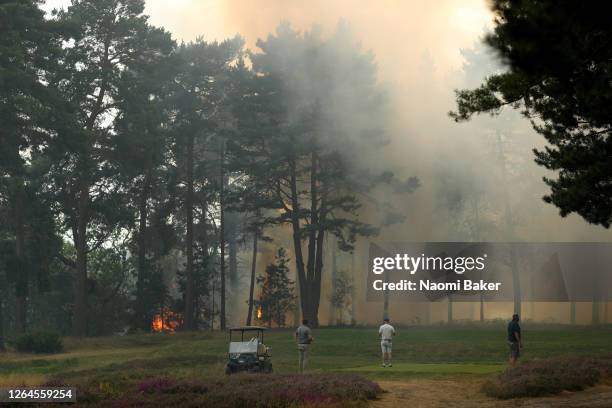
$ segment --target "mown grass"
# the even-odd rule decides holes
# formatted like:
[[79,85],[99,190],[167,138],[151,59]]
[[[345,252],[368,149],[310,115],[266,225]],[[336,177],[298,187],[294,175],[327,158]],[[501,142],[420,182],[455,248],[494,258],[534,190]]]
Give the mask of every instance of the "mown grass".
[[[63,353],[48,355],[33,355],[10,352],[0,355],[0,378],[9,374],[22,373],[85,379],[118,374],[123,370],[142,373],[161,371],[182,376],[214,377],[222,373],[227,355],[227,335],[218,332],[165,334],[156,334],[79,339],[68,338],[64,340],[65,349]],[[498,326],[418,327],[399,327],[393,344],[394,370],[410,374],[416,372],[452,373],[466,369],[462,364],[478,364],[467,371],[477,371],[480,364],[505,364],[507,357],[505,325]],[[376,328],[322,328],[313,330],[315,338],[310,355],[310,368],[315,371],[360,370],[370,372],[374,379],[378,373],[384,377],[388,371],[379,368],[380,348]],[[523,359],[543,358],[566,354],[588,354],[612,352],[612,327],[523,326],[524,340]],[[265,343],[272,348],[274,371],[279,374],[296,372],[297,358],[292,330],[274,330],[265,334]],[[424,371],[422,364],[439,363]]]
[[[181,381],[213,381],[223,377],[227,354],[227,334],[203,332],[168,335],[154,334],[81,339],[64,338],[64,352],[50,355],[34,355],[11,352],[0,354],[0,384],[6,386],[24,384],[32,385],[59,377],[71,385],[121,392],[147,379],[166,377]],[[370,379],[479,375],[490,375],[504,370],[507,358],[506,328],[503,322],[498,325],[475,325],[398,327],[393,346],[394,368],[380,368],[380,345],[376,328],[322,328],[313,330],[315,340],[311,349],[310,372],[317,373],[336,371],[362,375]],[[612,352],[612,327],[579,327],[523,324],[524,340],[523,361],[569,354],[576,355],[592,355]],[[297,353],[293,338],[293,330],[274,330],[265,334],[265,343],[272,348],[274,372],[278,374],[291,374],[297,371]]]
[[424,377],[431,378],[451,376],[464,376],[471,375],[476,376],[500,373],[506,369],[507,365],[500,363],[493,364],[491,363],[396,363],[391,367],[383,368],[380,364],[375,365],[355,367],[343,369],[342,372],[350,372],[359,374],[372,379],[397,379],[413,377]]

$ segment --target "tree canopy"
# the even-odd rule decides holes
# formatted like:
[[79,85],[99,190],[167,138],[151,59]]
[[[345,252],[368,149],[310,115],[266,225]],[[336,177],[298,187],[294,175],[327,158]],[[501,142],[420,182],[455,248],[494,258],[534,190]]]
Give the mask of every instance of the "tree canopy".
[[572,1],[496,0],[491,3],[495,16],[495,29],[486,38],[486,43],[495,50],[506,68],[504,72],[486,78],[481,86],[475,89],[457,91],[457,110],[449,114],[457,121],[469,120],[474,114],[486,112],[494,114],[507,105],[519,110],[531,120],[535,130],[547,140],[548,146],[535,152],[535,159],[538,164],[553,172],[554,176],[544,178],[551,191],[543,199],[558,207],[562,216],[577,213],[590,223],[609,227],[612,220],[612,114],[609,108],[612,98],[612,28],[605,3],[594,1],[577,3]]
[[[155,320],[179,322],[182,330],[224,327],[240,295],[239,254],[247,239],[253,243],[248,318],[254,305],[258,244],[272,241],[266,230],[276,228],[289,233],[302,314],[317,324],[324,270],[325,237],[333,234],[341,250],[351,251],[358,237],[374,235],[380,226],[364,218],[362,208],[376,183],[397,183],[391,173],[378,174],[367,167],[365,157],[385,143],[387,114],[384,88],[378,84],[373,54],[362,50],[344,23],[327,39],[318,29],[299,33],[283,22],[274,33],[259,42],[259,52],[248,52],[239,36],[219,42],[202,40],[177,44],[168,32],[149,23],[143,0],[72,0],[69,6],[45,16],[38,1],[0,1],[0,252],[0,348],[5,326],[15,333],[46,324],[42,317],[47,311],[55,329],[78,336],[156,330]],[[272,318],[283,325],[286,312],[295,308],[289,258],[283,251],[271,272],[280,271],[285,289]],[[416,178],[395,185],[395,191],[409,192],[418,186]]]

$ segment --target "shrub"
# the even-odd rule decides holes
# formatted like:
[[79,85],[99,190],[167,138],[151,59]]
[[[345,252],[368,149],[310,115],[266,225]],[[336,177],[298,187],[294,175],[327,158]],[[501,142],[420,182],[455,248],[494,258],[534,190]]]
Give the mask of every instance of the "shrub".
[[62,351],[63,347],[62,341],[60,336],[58,333],[50,331],[34,331],[36,332],[27,333],[19,336],[11,342],[18,352],[43,353],[56,353]]
[[326,373],[324,374],[300,375],[280,375],[258,376],[246,375],[236,376],[225,383],[223,387],[211,392],[208,399],[213,406],[220,407],[250,407],[254,406],[269,407],[288,407],[296,405],[319,405],[355,401],[364,401],[375,398],[382,390],[377,384],[360,376],[352,374]]
[[63,379],[58,377],[51,377],[46,381],[39,385],[42,388],[62,388],[70,387],[67,382]]
[[154,379],[149,379],[142,382],[138,385],[138,392],[144,393],[167,392],[174,384],[174,382],[167,378],[152,378]]
[[509,369],[483,384],[483,392],[489,396],[501,399],[524,397],[533,397],[558,393],[565,390],[570,391],[577,391],[594,385],[603,377],[609,377],[612,373],[612,354],[602,356],[565,356],[531,361]]
[[[128,392],[113,402],[113,406],[123,408],[169,406],[230,408],[284,408],[324,406],[365,406],[367,400],[376,398],[382,391],[377,384],[357,375],[327,373],[308,375],[263,375],[241,374],[210,383],[177,380],[164,377],[145,380],[136,385],[135,392]],[[103,402],[103,397],[97,400]],[[83,402],[79,396],[79,402]]]

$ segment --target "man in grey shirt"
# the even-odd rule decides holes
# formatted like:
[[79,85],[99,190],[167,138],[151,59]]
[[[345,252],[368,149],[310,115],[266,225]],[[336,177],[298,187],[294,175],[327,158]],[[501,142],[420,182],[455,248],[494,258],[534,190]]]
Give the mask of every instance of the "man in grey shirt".
[[297,328],[295,333],[295,337],[298,348],[299,360],[299,371],[301,374],[305,370],[308,360],[308,349],[314,338],[312,337],[310,328],[308,326],[308,320],[302,320],[302,325]]

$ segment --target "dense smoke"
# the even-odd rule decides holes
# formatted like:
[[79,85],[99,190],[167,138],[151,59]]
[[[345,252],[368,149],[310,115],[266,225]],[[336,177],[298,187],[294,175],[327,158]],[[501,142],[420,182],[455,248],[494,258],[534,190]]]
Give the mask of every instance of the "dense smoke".
[[[448,0],[432,2],[387,0],[377,2],[341,0],[288,1],[268,0],[249,2],[234,0],[147,0],[147,10],[153,24],[165,27],[178,39],[188,41],[202,35],[206,40],[229,38],[237,33],[245,38],[247,47],[258,53],[257,40],[274,32],[283,20],[293,28],[311,33],[318,30],[324,39],[337,35],[339,24],[364,51],[370,50],[377,67],[377,80],[386,93],[385,134],[389,142],[375,155],[371,149],[351,152],[356,162],[374,171],[391,171],[401,180],[415,175],[420,181],[421,187],[412,194],[392,194],[381,188],[375,200],[392,208],[403,216],[404,222],[383,229],[378,241],[610,241],[610,233],[602,228],[589,225],[577,216],[559,217],[557,209],[541,200],[547,189],[541,179],[546,173],[533,162],[532,149],[544,144],[527,120],[515,112],[503,112],[499,118],[480,117],[468,124],[455,124],[447,114],[455,108],[454,89],[472,87],[500,68],[495,58],[481,43],[481,38],[491,25],[491,15],[484,0]],[[359,95],[337,94],[333,106],[326,107],[338,123],[346,123],[345,134],[355,134],[349,128],[363,129],[368,116],[362,116],[354,104]],[[368,241],[359,241],[354,255],[346,254],[338,258],[339,269],[353,270],[355,294],[364,294]],[[300,66],[294,67],[300,94],[316,99],[316,93],[329,90],[314,82],[315,78],[301,75]],[[354,316],[362,322],[374,322],[381,316],[380,306],[365,303],[357,296]],[[439,320],[445,317],[446,305],[434,305],[441,310],[423,312],[417,305],[403,320]],[[456,313],[459,318],[472,318],[476,306],[460,305]],[[508,305],[491,306],[490,318],[507,315]],[[330,279],[322,296],[322,314],[326,313],[330,287]],[[366,205],[368,219],[380,222],[373,210],[374,205]],[[259,258],[261,271],[272,258],[271,252]],[[49,0],[46,8],[65,5],[67,1]],[[243,310],[232,310],[233,321],[242,320]],[[276,241],[289,240],[287,233],[280,231],[275,234]],[[245,253],[241,267],[246,275],[248,257]],[[332,138],[327,142],[337,148],[343,148]],[[326,269],[331,268],[330,249],[326,262]],[[561,319],[553,307],[549,314]],[[291,246],[287,241],[273,245]],[[344,49],[329,49],[340,54]],[[548,317],[544,311],[538,317]]]

